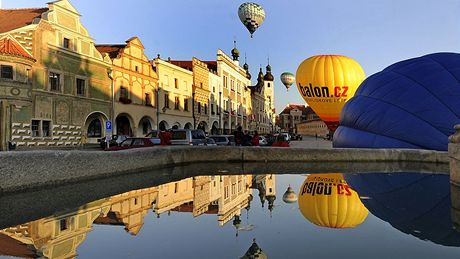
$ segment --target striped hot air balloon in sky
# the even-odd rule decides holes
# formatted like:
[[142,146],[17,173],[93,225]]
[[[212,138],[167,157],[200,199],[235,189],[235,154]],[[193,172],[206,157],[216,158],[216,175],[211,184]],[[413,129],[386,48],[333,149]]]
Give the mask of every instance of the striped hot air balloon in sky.
[[281,81],[285,86],[288,91],[290,87],[295,81],[295,75],[289,72],[285,72],[281,74],[280,79]]
[[265,17],[265,12],[262,6],[256,3],[248,2],[241,4],[238,9],[238,15],[241,21],[251,34],[251,38],[253,37],[253,33],[261,26],[264,21]]

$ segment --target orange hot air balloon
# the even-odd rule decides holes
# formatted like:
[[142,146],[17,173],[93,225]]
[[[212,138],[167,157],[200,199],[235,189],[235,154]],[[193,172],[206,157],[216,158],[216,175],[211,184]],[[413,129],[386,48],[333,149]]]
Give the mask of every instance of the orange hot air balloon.
[[301,213],[307,220],[318,226],[333,228],[352,228],[364,222],[368,214],[368,210],[362,203],[357,193],[346,183],[342,174],[338,173],[330,174],[315,174],[309,175],[302,185],[299,194],[298,202]]
[[332,132],[338,127],[340,112],[343,106],[355,93],[360,84],[365,78],[364,71],[358,63],[349,57],[338,55],[317,55],[304,60],[299,66],[296,73],[296,81],[298,89],[305,101],[326,124]]

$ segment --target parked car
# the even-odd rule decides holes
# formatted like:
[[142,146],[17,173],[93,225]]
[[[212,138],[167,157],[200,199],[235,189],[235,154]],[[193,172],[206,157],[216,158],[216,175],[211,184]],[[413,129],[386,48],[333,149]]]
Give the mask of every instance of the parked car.
[[289,146],[289,142],[290,141],[286,140],[286,136],[282,134],[280,134],[276,137],[276,141],[274,142],[273,142],[272,146],[275,147],[289,147],[290,145]]
[[273,146],[271,145],[275,142],[278,135],[278,134],[273,135],[269,134],[271,135],[266,135],[265,137],[267,141],[267,146]]
[[235,144],[235,140],[233,135],[212,135],[208,137],[211,138],[215,141],[217,145],[232,146],[236,145]]
[[171,145],[206,145],[206,136],[203,130],[199,129],[194,130],[188,129],[171,129],[170,131],[172,135],[171,141]]
[[145,137],[150,138],[153,142],[155,145],[159,145],[161,142],[159,135],[160,131],[156,130],[153,130],[149,132]]
[[210,138],[207,138],[206,141],[206,145],[209,146],[217,146],[216,141],[215,143],[214,139]]
[[268,144],[268,143],[267,139],[263,136],[259,136],[259,145],[262,146],[267,146]]
[[127,138],[118,146],[114,146],[107,149],[105,150],[110,151],[115,151],[129,149],[136,148],[149,147],[156,146],[150,138]]
[[290,133],[291,137],[291,140],[302,140],[302,135],[294,133]]
[[284,138],[285,141],[290,142],[291,138],[289,134],[290,133],[279,133],[281,134],[277,135],[277,139],[281,138],[280,137]]
[[[124,135],[112,135],[112,136],[109,142],[109,147],[118,146],[125,140],[130,136]],[[104,137],[99,140],[101,148],[105,149],[107,146],[106,137]]]

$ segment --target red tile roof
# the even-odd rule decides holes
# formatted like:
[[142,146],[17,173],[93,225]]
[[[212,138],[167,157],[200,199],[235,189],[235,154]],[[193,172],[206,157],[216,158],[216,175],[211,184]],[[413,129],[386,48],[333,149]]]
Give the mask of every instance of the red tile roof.
[[171,60],[170,63],[185,69],[192,71],[193,69],[192,61],[183,61],[175,60]]
[[30,59],[35,61],[35,60],[22,46],[9,36],[7,36],[0,39],[0,54],[4,54],[14,56],[22,57]]
[[4,234],[0,234],[0,256],[11,256],[25,258],[36,258],[38,257],[34,248],[30,247],[23,243]]
[[0,9],[0,33],[7,32],[19,28],[32,24],[35,18],[40,18],[43,13],[49,10],[48,8],[28,8],[26,9]]
[[107,53],[112,59],[117,58],[118,55],[121,54],[122,51],[125,47],[126,49],[127,44],[100,44],[95,46],[97,50],[101,53]]

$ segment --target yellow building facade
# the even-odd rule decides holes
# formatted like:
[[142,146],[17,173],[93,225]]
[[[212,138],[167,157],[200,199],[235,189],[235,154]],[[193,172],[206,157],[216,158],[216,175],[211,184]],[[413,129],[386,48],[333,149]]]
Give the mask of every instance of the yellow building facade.
[[217,71],[222,81],[222,101],[221,99],[222,114],[220,118],[220,123],[223,133],[228,134],[233,134],[237,127],[241,126],[244,130],[248,130],[248,119],[247,117],[251,109],[250,105],[250,92],[248,87],[251,83],[250,79],[248,79],[246,70],[239,66],[238,56],[236,55],[232,58],[227,55],[221,50],[219,49],[217,53]]
[[[87,143],[97,143],[98,139],[104,135],[104,122],[110,118],[111,110],[111,83],[108,73],[110,69],[110,61],[102,56],[95,48],[94,41],[80,21],[80,13],[66,0],[62,0],[49,3],[47,8],[36,8],[5,10],[0,10],[0,15],[13,22],[2,24],[1,38],[7,35],[15,40],[25,51],[31,55],[35,62],[27,64],[16,62],[13,58],[8,62],[0,61],[2,67],[10,67],[17,76],[9,82],[15,85],[9,93],[5,91],[9,86],[0,82],[0,95],[12,93],[15,99],[22,99],[11,103],[2,100],[1,110],[2,118],[8,118],[7,129],[0,133],[0,139],[13,142],[20,148],[77,146]],[[17,80],[20,78],[28,78],[28,83],[24,84],[25,80]]]
[[159,111],[158,115],[159,127],[160,130],[174,128],[185,128],[192,129],[193,127],[192,104],[192,96],[193,72],[173,64],[170,59],[164,60],[158,57],[151,62],[159,79],[159,86],[158,99]]
[[125,44],[112,44],[96,45],[96,48],[103,54],[109,56],[112,62],[113,98],[113,114],[114,122],[113,133],[118,134],[141,137],[145,135],[157,127],[157,111],[155,102],[157,89],[158,77],[156,73],[153,69],[148,58],[144,52],[144,46],[138,37],[133,37],[127,40]]

